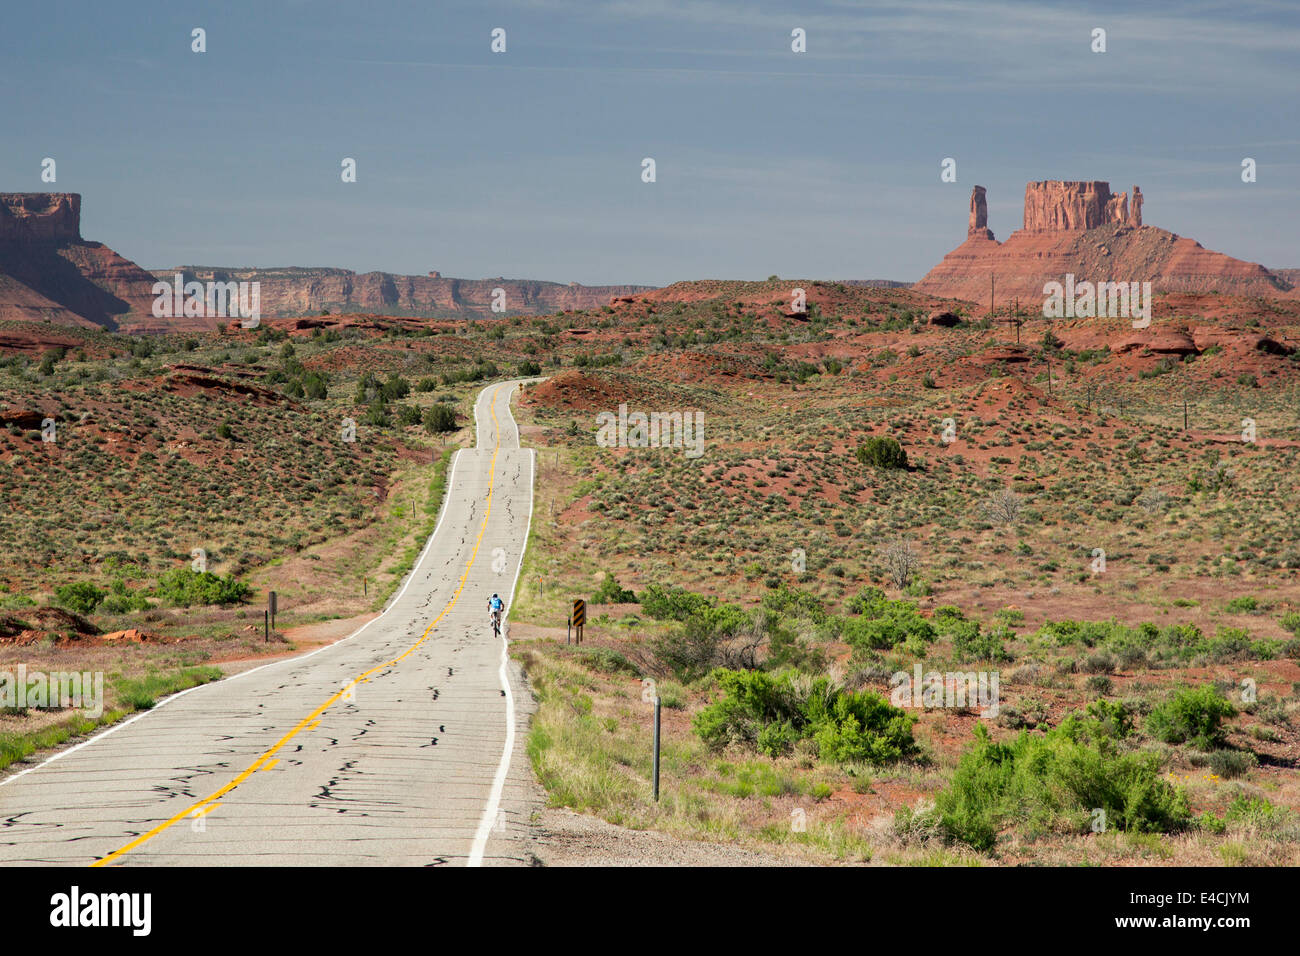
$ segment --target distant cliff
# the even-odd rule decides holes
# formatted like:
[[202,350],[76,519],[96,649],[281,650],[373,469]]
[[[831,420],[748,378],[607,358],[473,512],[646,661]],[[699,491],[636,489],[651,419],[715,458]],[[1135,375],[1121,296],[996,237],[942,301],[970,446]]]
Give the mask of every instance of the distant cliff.
[[495,318],[511,314],[541,314],[604,306],[614,297],[641,293],[653,287],[627,285],[595,287],[528,280],[443,278],[437,271],[420,277],[377,272],[358,274],[346,269],[283,268],[279,269],[186,267],[149,272],[100,243],[84,241],[80,233],[81,195],[73,193],[0,193],[0,320],[18,320],[144,333],[205,331],[229,323],[231,319],[215,315],[153,315],[155,282],[172,283],[178,271],[189,281],[258,281],[261,314],[270,318],[352,312],[438,318]]
[[130,317],[151,310],[153,276],[103,244],[81,240],[80,230],[81,195],[73,193],[0,193],[0,319],[39,321],[68,326],[119,328],[130,326]]
[[374,272],[360,273],[338,268],[242,268],[187,266],[155,270],[157,278],[171,282],[178,271],[189,281],[258,281],[263,315],[289,317],[319,314],[323,309],[333,313],[366,313],[441,318],[495,318],[503,314],[492,310],[496,289],[502,289],[505,314],[544,314],[569,309],[586,309],[605,306],[612,297],[638,294],[654,287],[632,285],[596,286],[503,278],[475,280],[443,277],[437,271],[423,276]]

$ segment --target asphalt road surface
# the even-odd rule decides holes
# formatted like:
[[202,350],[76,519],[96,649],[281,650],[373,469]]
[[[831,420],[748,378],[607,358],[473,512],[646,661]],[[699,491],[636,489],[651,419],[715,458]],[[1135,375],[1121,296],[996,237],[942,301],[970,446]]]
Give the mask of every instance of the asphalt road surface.
[[457,452],[438,526],[407,580],[381,616],[344,640],[308,655],[273,663],[182,693],[78,746],[0,781],[0,864],[134,865],[451,865],[525,862],[528,795],[533,784],[523,748],[526,701],[502,640],[493,637],[485,605],[497,591],[509,606],[531,519],[534,452],[521,449],[509,404],[515,382],[486,387],[476,401],[477,447]]

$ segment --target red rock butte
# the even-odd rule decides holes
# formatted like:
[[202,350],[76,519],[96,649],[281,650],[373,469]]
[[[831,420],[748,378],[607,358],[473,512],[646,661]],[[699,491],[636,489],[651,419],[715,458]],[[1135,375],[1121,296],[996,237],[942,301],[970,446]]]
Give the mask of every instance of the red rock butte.
[[80,217],[81,195],[73,193],[1,193],[0,198],[0,241],[30,242],[35,241],[80,241]]
[[1261,266],[1205,249],[1198,242],[1142,223],[1143,192],[1135,185],[1130,193],[1112,194],[1108,181],[1046,181],[1026,185],[1022,228],[999,243],[987,224],[986,189],[976,185],[971,192],[967,239],[912,287],[918,292],[988,304],[992,284],[995,306],[1001,308],[1015,299],[1032,309],[1044,298],[1043,286],[1072,272],[1077,281],[1110,282],[1150,281],[1155,292],[1212,292],[1272,296],[1291,294],[1291,283]]
[[80,232],[81,195],[73,193],[0,193],[0,319],[36,321],[68,326],[120,328],[127,326],[118,320],[134,315],[151,316],[153,276],[101,243],[83,241]]

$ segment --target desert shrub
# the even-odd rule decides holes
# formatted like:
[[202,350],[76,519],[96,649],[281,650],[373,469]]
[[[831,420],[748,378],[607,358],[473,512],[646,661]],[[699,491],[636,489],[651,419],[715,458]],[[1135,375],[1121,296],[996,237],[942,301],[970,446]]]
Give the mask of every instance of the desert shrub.
[[843,618],[840,622],[840,636],[843,641],[863,653],[874,650],[886,650],[908,641],[914,645],[931,642],[937,634],[930,621],[921,616],[916,604],[904,601],[887,600],[883,604],[871,607],[869,616]]
[[455,408],[442,403],[429,406],[425,411],[423,420],[425,429],[431,434],[436,434],[454,431],[457,429]]
[[1024,732],[1008,744],[994,743],[983,725],[975,725],[976,744],[963,755],[949,785],[935,800],[941,826],[947,837],[986,851],[994,846],[999,831],[1012,823],[1035,830],[1084,832],[1095,809],[1104,810],[1108,826],[1135,832],[1174,832],[1188,827],[1191,818],[1185,794],[1162,778],[1159,755],[1147,752],[1118,752],[1106,742],[1092,743],[1074,739],[1060,727],[1043,734]]
[[56,601],[62,607],[75,613],[84,615],[91,614],[105,599],[107,593],[88,582],[80,581],[58,586],[55,590]]
[[735,743],[750,745],[772,756],[788,752],[798,740],[809,739],[815,742],[820,758],[827,761],[884,763],[896,761],[914,752],[915,746],[911,730],[915,717],[889,704],[881,695],[870,691],[849,692],[825,676],[811,677],[789,670],[774,673],[718,669],[712,677],[724,694],[694,717],[693,730],[714,750]]
[[1079,644],[1114,657],[1109,661],[1103,656],[1090,656],[1085,669],[1096,670],[1096,665],[1129,667],[1143,660],[1188,662],[1201,656],[1213,662],[1249,659],[1273,659],[1286,649],[1283,643],[1267,639],[1253,640],[1245,629],[1221,627],[1214,637],[1208,637],[1193,624],[1168,625],[1162,628],[1148,621],[1132,627],[1113,621],[1048,621],[1034,634],[1034,639],[1057,646]]
[[814,594],[782,586],[765,594],[762,599],[762,607],[776,612],[806,617],[817,622],[826,618],[826,613],[820,600]]
[[410,386],[408,381],[398,373],[393,372],[380,388],[380,393],[385,400],[392,401],[405,398],[410,393]]
[[650,643],[650,650],[658,669],[688,683],[699,679],[725,662],[749,668],[757,666],[756,647],[754,642],[735,648],[729,646],[731,639],[749,625],[749,618],[735,605],[725,605],[721,608],[708,607],[685,621],[683,627],[654,638]]
[[896,439],[889,437],[872,437],[857,449],[856,456],[859,462],[878,468],[891,469],[905,469],[907,465],[907,456],[905,451]]
[[881,613],[888,602],[885,592],[879,588],[872,586],[865,587],[847,603],[847,608],[850,613],[867,617],[874,617]]
[[110,593],[105,597],[101,606],[105,612],[115,614],[122,614],[149,609],[150,604],[142,591],[132,591],[128,590],[124,581],[119,577],[110,584]]
[[1112,692],[1113,688],[1113,682],[1111,678],[1104,674],[1092,674],[1085,680],[1085,687],[1090,693],[1099,694],[1108,694]]
[[1147,718],[1145,726],[1148,733],[1165,743],[1178,744],[1189,742],[1200,749],[1209,750],[1222,744],[1225,733],[1221,725],[1224,718],[1235,716],[1236,708],[1210,685],[1195,687],[1180,687],[1166,700],[1154,707]]
[[643,609],[648,616],[657,620],[669,619],[683,621],[693,614],[711,606],[710,600],[700,595],[672,585],[666,586],[651,583],[642,593],[641,602]]
[[155,595],[167,605],[181,607],[209,605],[228,605],[243,602],[251,592],[250,586],[230,576],[220,577],[210,572],[196,572],[187,566],[166,571],[160,578]]
[[614,649],[603,647],[581,648],[580,656],[584,664],[594,670],[604,673],[617,675],[640,676],[639,670],[625,655]]
[[537,362],[529,360],[524,360],[518,364],[518,374],[522,377],[534,377],[541,375],[541,367]]
[[632,603],[636,601],[634,592],[620,587],[612,573],[606,572],[603,581],[591,598],[591,604],[613,604]]
[[935,608],[932,615],[932,620],[938,627],[942,628],[951,623],[965,620],[965,615],[958,607],[950,605],[944,605]]
[[1288,612],[1281,617],[1280,622],[1281,626],[1292,633],[1298,638],[1300,638],[1300,612]]
[[1250,796],[1244,793],[1238,793],[1226,808],[1224,819],[1226,822],[1244,825],[1263,831],[1274,830],[1279,823],[1289,815],[1288,810],[1274,805],[1265,798]]
[[960,661],[984,661],[997,662],[1011,659],[1004,646],[1005,631],[1000,628],[983,633],[978,622],[962,620],[953,622],[947,629],[952,638],[955,658]]
[[1225,610],[1229,613],[1256,613],[1259,609],[1259,604],[1258,599],[1252,596],[1243,596],[1229,600],[1225,605]]
[[822,760],[841,763],[862,761],[877,764],[895,762],[910,754],[915,749],[911,729],[915,717],[890,704],[882,695],[869,691],[839,693],[822,712],[810,711],[809,717],[814,729],[812,735]]
[[1218,776],[1224,779],[1231,779],[1245,775],[1258,764],[1258,759],[1251,751],[1222,749],[1214,751],[1209,754],[1208,767]]
[[1106,739],[1125,739],[1131,734],[1133,727],[1133,713],[1125,703],[1100,699],[1088,705],[1085,711],[1070,713],[1063,718],[1057,728],[1060,734],[1076,742],[1096,742]]

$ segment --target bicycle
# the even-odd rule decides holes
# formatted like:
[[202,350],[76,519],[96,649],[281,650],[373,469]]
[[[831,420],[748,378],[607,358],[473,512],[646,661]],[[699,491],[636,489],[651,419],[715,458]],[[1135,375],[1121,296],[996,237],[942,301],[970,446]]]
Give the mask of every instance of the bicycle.
[[491,614],[491,624],[495,638],[500,638],[501,634],[501,610],[494,610]]

